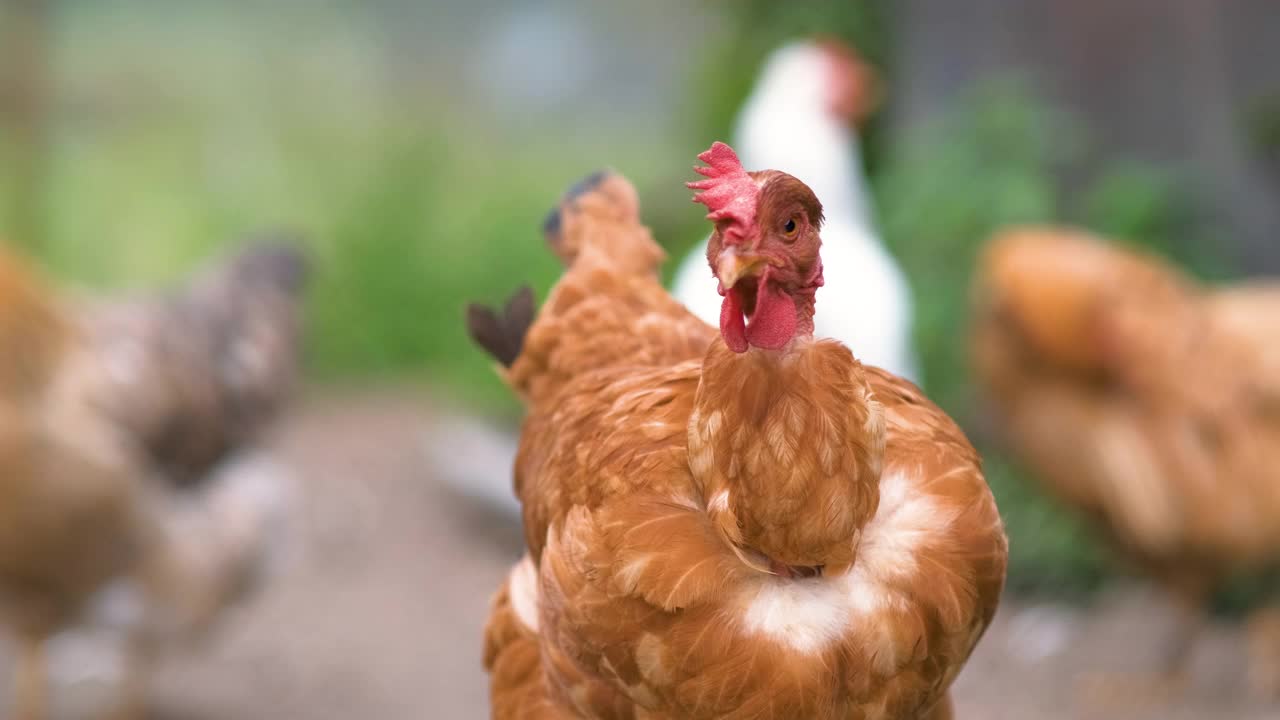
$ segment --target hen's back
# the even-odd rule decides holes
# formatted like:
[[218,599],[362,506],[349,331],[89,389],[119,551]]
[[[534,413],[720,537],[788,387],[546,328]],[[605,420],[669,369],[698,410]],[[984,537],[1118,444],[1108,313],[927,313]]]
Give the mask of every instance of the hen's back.
[[702,357],[715,330],[688,312],[659,282],[658,269],[666,256],[640,221],[637,194],[628,181],[613,173],[597,173],[570,189],[548,218],[544,229],[548,244],[566,265],[566,270],[533,320],[531,312],[523,322],[512,322],[511,303],[505,317],[487,308],[472,306],[468,321],[472,337],[507,368],[506,379],[530,405],[551,401],[566,384],[586,372],[621,366],[662,366]]

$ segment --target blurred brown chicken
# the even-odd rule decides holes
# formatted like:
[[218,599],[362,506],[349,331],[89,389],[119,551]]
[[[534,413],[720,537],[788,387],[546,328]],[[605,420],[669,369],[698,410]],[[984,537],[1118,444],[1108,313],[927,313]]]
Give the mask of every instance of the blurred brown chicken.
[[134,717],[141,712],[145,664],[169,637],[203,628],[244,589],[270,548],[282,510],[282,496],[260,469],[234,474],[212,470],[252,439],[274,411],[293,369],[296,339],[294,304],[302,273],[301,257],[289,249],[253,249],[169,299],[74,309],[18,258],[0,252],[0,408],[0,621],[14,636],[19,647],[14,714],[21,720],[47,718],[49,705],[47,640],[55,633],[93,620],[106,595],[130,597],[125,603],[147,616],[129,620],[121,638],[124,665],[111,717]]
[[[1217,290],[1205,288],[1159,258],[1124,249],[1078,231],[1033,227],[1008,230],[992,240],[983,257],[976,278],[972,348],[975,370],[1006,442],[1056,497],[1093,521],[1125,559],[1135,564],[1175,598],[1184,620],[1167,654],[1168,664],[1149,687],[1165,691],[1183,681],[1192,642],[1210,595],[1230,574],[1259,570],[1280,560],[1280,285],[1256,285]],[[1273,666],[1280,647],[1255,641],[1254,668]],[[1255,670],[1257,686],[1276,685]]]
[[14,257],[0,257],[0,394],[0,617],[18,644],[14,718],[36,720],[47,715],[45,640],[75,619],[95,593],[115,577],[140,567],[143,549],[157,531],[144,500],[144,460],[120,427],[103,416],[96,405],[107,382],[103,369],[93,362],[87,340],[46,287]]

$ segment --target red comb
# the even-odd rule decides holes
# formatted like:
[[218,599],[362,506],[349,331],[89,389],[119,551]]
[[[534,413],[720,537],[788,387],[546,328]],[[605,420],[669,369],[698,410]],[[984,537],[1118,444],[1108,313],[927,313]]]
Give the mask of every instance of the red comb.
[[710,211],[706,217],[715,222],[726,220],[730,221],[724,232],[724,240],[730,244],[743,241],[755,219],[759,189],[754,181],[743,168],[738,157],[732,148],[725,143],[717,141],[706,151],[698,155],[698,159],[706,163],[707,167],[695,167],[694,170],[708,179],[685,183],[687,187],[702,191],[693,196],[693,201],[705,205]]

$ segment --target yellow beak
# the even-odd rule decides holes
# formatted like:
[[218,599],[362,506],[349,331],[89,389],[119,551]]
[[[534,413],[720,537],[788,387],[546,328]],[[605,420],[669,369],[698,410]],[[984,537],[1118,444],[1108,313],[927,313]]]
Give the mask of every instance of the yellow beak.
[[729,247],[722,251],[718,259],[716,267],[716,275],[725,291],[732,288],[741,278],[757,274],[766,264],[765,258],[749,254],[739,254],[735,248]]

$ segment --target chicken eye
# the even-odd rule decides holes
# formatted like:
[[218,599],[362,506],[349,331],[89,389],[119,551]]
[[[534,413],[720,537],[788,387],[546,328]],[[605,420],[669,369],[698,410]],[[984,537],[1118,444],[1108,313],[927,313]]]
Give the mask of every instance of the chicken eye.
[[796,223],[794,219],[789,219],[784,226],[784,231],[788,233],[793,233],[796,229]]
[[783,231],[783,239],[789,243],[795,239],[798,226],[797,220],[793,217],[787,220],[782,229]]

